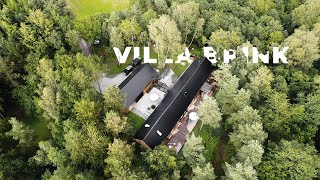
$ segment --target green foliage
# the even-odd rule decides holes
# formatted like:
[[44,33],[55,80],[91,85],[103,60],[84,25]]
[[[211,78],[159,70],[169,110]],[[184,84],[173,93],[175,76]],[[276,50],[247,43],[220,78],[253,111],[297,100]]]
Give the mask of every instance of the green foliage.
[[65,167],[65,166],[69,160],[69,158],[67,152],[64,150],[60,150],[56,147],[50,142],[48,141],[42,141],[40,142],[39,143],[39,149],[36,154],[33,158],[38,164],[43,165],[52,165],[58,167]]
[[317,60],[319,57],[319,45],[318,47],[319,38],[315,36],[315,34],[311,31],[307,31],[298,29],[290,36],[284,41],[283,45],[286,46],[290,47],[287,53],[287,58],[290,59],[289,63],[294,66],[302,69],[303,70],[307,70],[311,68],[313,64],[313,62]]
[[104,120],[105,126],[107,131],[112,133],[115,137],[116,136],[120,133],[126,131],[128,129],[127,124],[127,118],[125,117],[120,117],[117,113],[113,111],[108,111],[110,112],[107,112]]
[[260,102],[259,102],[261,99],[264,100],[264,96],[265,97],[270,93],[272,88],[271,85],[271,84],[273,80],[273,75],[270,69],[265,66],[260,66],[256,71],[252,72],[248,75],[250,80],[250,82],[245,85],[246,89],[249,89],[251,93],[251,98],[258,104],[260,104]]
[[118,87],[114,86],[111,86],[107,88],[104,93],[104,106],[106,110],[115,110],[119,112],[121,112],[123,108],[125,100],[125,95],[121,93],[120,89]]
[[262,160],[262,156],[264,152],[264,150],[260,142],[256,140],[250,140],[247,145],[242,146],[237,152],[237,158],[239,162],[245,162],[248,158],[254,167],[260,164]]
[[[212,127],[208,126],[209,125],[204,125],[200,131],[200,126],[198,132],[195,132],[197,136],[201,137],[203,145],[204,145],[205,149],[203,152],[203,154],[207,162],[211,162],[211,161],[213,158],[213,153],[214,155],[217,151],[220,139],[220,134],[215,131],[213,131]],[[196,130],[197,129],[193,130],[196,131]]]
[[319,161],[319,157],[315,148],[309,145],[299,143],[295,141],[287,141],[283,140],[277,145],[271,145],[269,152],[266,156],[261,164],[258,169],[259,178],[264,179],[308,179],[312,179],[316,177],[320,166]]
[[129,112],[127,118],[128,118],[128,122],[130,125],[130,127],[132,127],[134,131],[133,133],[134,133],[144,124],[145,120],[141,117],[131,112]]
[[257,122],[253,122],[255,123],[249,124],[239,125],[237,129],[233,132],[230,135],[230,142],[238,149],[244,145],[246,145],[249,141],[253,140],[257,140],[261,145],[267,137],[267,132],[266,134],[263,130],[262,123]]
[[299,26],[304,25],[309,28],[310,28],[316,23],[320,21],[320,14],[318,10],[320,7],[319,2],[316,0],[306,0],[306,2],[293,10],[292,13],[292,19],[294,24],[299,25]]
[[227,179],[234,180],[257,180],[257,174],[251,163],[249,159],[242,163],[243,162],[239,162],[234,165],[234,166],[227,163],[226,162],[225,174]]
[[247,5],[253,9],[257,14],[267,14],[269,11],[275,7],[275,3],[271,0],[259,0],[255,1],[253,0],[249,0],[247,3]]
[[[230,162],[224,166],[226,179],[257,179],[258,173],[260,179],[315,179],[319,172],[318,156],[315,149],[311,146],[318,137],[320,98],[319,61],[320,35],[319,16],[319,4],[317,0],[289,0],[285,2],[269,0],[214,0],[163,0],[145,1],[141,0],[127,1],[111,1],[67,0],[44,1],[38,0],[0,0],[0,145],[0,179],[184,179],[215,179],[211,162],[221,176],[222,162]],[[124,97],[117,87],[111,87],[103,96],[91,87],[100,76],[102,68],[105,73],[120,73],[131,61],[119,66],[111,47],[119,47],[122,51],[125,46],[155,46],[151,50],[151,57],[160,60],[159,67],[163,69],[165,59],[174,57],[182,52],[182,46],[194,47],[193,55],[202,56],[201,49],[206,43],[218,49],[238,49],[255,46],[264,53],[274,46],[288,46],[287,57],[290,65],[276,65],[268,66],[249,63],[243,54],[237,52],[237,58],[229,65],[223,66],[213,74],[218,83],[217,94],[201,104],[199,110],[204,125],[200,132],[195,132],[199,137],[191,136],[186,143],[182,153],[177,155],[170,149],[160,146],[141,154],[137,153],[131,144],[133,134],[144,123],[143,119],[129,112],[127,119],[123,112]],[[93,54],[89,56],[80,55],[79,41],[82,37],[91,44],[96,39],[102,40],[99,46],[93,45]],[[187,66],[173,64],[168,66],[180,75]],[[268,148],[260,165],[266,133],[262,129],[268,131]],[[12,115],[24,119],[23,123],[14,119],[8,120]],[[51,135],[46,132],[48,123]],[[32,146],[39,142],[37,150]],[[213,129],[219,125],[226,128]],[[69,10],[74,11],[75,19]],[[259,167],[257,173],[253,167]],[[131,52],[129,59],[133,58]]]
[[210,35],[209,45],[216,47],[217,49],[221,51],[224,49],[234,49],[242,43],[242,38],[240,34],[236,32],[225,31],[221,29],[219,30],[212,32],[211,37]]
[[292,99],[293,98],[297,97],[299,93],[303,93],[305,95],[311,92],[312,80],[307,74],[301,71],[295,71],[297,72],[292,72],[290,77],[288,78],[289,82],[289,95]]
[[116,47],[122,50],[122,48],[123,50],[125,46],[124,44],[124,40],[122,32],[117,27],[113,26],[111,26],[109,31],[110,37],[110,46],[112,47]]
[[81,37],[91,44],[93,43],[95,39],[104,39],[106,35],[103,32],[102,28],[104,20],[104,16],[100,16],[96,15],[98,16],[91,16],[87,17],[77,18],[74,23],[74,27],[79,33]]
[[190,44],[189,46],[191,45],[194,39],[202,35],[203,28],[205,21],[204,19],[200,17],[200,13],[199,4],[196,3],[192,1],[180,4],[173,3],[171,7],[172,16],[173,18],[176,22],[179,29],[181,33],[182,38],[184,42],[184,44]]
[[18,82],[16,82],[20,75],[19,74],[14,72],[15,63],[12,60],[11,62],[8,60],[1,57],[0,58],[0,80],[3,82],[7,82],[11,84],[13,86],[17,85]]
[[196,166],[193,170],[193,175],[191,179],[194,180],[212,180],[216,179],[216,177],[214,173],[214,170],[211,164],[209,163],[207,164],[203,167]]
[[169,8],[167,3],[166,0],[155,0],[154,3],[155,9],[157,10],[158,14],[163,14],[167,13]]
[[208,21],[207,26],[206,33],[211,34],[212,32],[216,32],[220,30],[221,29],[225,31],[231,30],[231,32],[238,31],[242,28],[243,25],[241,21],[238,17],[236,17],[233,15],[226,12],[221,11],[223,10],[218,10],[213,12],[209,20]]
[[211,97],[205,97],[203,101],[201,103],[198,109],[199,116],[201,117],[201,121],[202,123],[210,126],[213,128],[219,128],[220,126],[220,122],[222,119],[222,114],[215,99]]
[[35,165],[31,163],[29,163],[22,158],[16,157],[13,155],[0,153],[0,178],[5,179],[11,180],[18,179],[24,179],[28,178],[31,179],[35,179],[36,177],[36,172],[34,171],[30,171],[30,169],[32,169],[36,170],[38,167]]
[[109,174],[115,179],[120,179],[126,176],[126,177],[130,177],[130,175],[132,179],[138,179],[138,177],[133,178],[133,173],[135,172],[131,172],[131,169],[132,161],[134,157],[134,151],[132,146],[123,141],[119,139],[114,139],[113,143],[108,145],[108,156],[105,160],[107,166],[105,170],[105,174]]
[[319,126],[319,122],[312,117],[318,116],[318,111],[314,109],[317,108],[318,95],[317,94],[313,96],[312,95],[308,96],[306,103],[295,105],[290,104],[285,94],[277,92],[275,92],[268,97],[266,106],[261,108],[262,120],[264,127],[270,136],[269,138],[273,140],[279,140],[283,138],[290,140],[296,140],[300,142],[311,142]]
[[61,118],[69,117],[72,113],[73,105],[83,97],[91,98],[96,100],[98,99],[96,96],[97,92],[92,89],[91,82],[97,79],[97,74],[99,70],[96,63],[98,61],[98,57],[94,56],[86,57],[81,54],[77,54],[76,56],[66,55],[57,55],[54,60],[57,63],[53,64],[52,60],[42,59],[37,69],[37,73],[39,80],[38,88],[37,93],[41,96],[37,101],[38,106],[42,111],[45,118],[57,120]]
[[31,146],[32,144],[32,140],[34,139],[33,134],[35,132],[23,123],[19,121],[15,118],[11,118],[8,122],[11,124],[12,128],[9,132],[6,133],[7,136],[11,136],[13,139],[18,141],[20,146],[22,146],[26,148]]
[[251,124],[255,122],[260,122],[261,120],[261,118],[259,114],[258,115],[258,111],[249,106],[246,106],[246,107],[236,113],[232,114],[230,118],[227,119],[227,123],[231,125],[235,129],[239,128],[239,126],[247,124]]
[[91,123],[95,123],[98,121],[100,114],[101,109],[100,108],[98,104],[96,102],[84,99],[79,100],[81,101],[76,101],[74,105],[74,112],[76,116],[77,121],[78,121],[83,124]]
[[174,57],[176,55],[180,54],[182,49],[183,49],[181,43],[181,33],[178,29],[176,22],[171,19],[168,15],[163,15],[156,19],[152,20],[148,27],[149,34],[151,39],[155,42],[156,46],[155,50],[158,54],[158,58],[157,59],[159,68],[163,68],[165,64],[165,60],[170,57]]
[[197,137],[193,134],[189,135],[186,142],[183,147],[183,156],[185,157],[186,161],[186,163],[190,166],[201,166],[205,164],[205,159],[203,155],[205,147],[203,146],[201,137]]
[[[217,94],[216,95],[216,99],[223,114],[228,115],[242,109],[250,103],[250,91],[245,91],[247,90],[243,89],[238,90],[238,86],[239,80],[237,77],[233,76],[228,76],[225,81],[219,81],[218,79],[218,83],[221,82],[221,84],[219,84],[220,88]],[[214,74],[220,73],[217,71]]]
[[289,92],[289,88],[285,78],[283,76],[279,75],[280,76],[275,76],[274,80],[272,84],[274,89],[278,92],[280,92],[286,94]]
[[173,174],[175,170],[178,170],[178,166],[176,157],[174,155],[174,151],[163,145],[161,145],[156,147],[154,148],[156,149],[145,152],[142,153],[142,154],[146,162],[150,167],[151,173],[152,175],[156,175],[159,177],[164,178],[168,178]]
[[99,130],[95,125],[89,124],[90,125],[86,125],[84,130],[80,130],[71,129],[66,133],[64,137],[65,139],[65,145],[66,149],[70,154],[70,159],[75,162],[78,163],[84,162],[88,164],[92,164],[93,166],[98,167],[102,165],[103,163],[103,159],[106,155],[105,149],[107,146],[109,141],[107,137],[99,131]]
[[141,33],[141,29],[138,23],[133,19],[132,20],[124,19],[126,20],[122,20],[118,27],[120,31],[121,33],[122,31],[123,36],[126,41],[126,45],[127,44],[131,46],[135,46],[135,42],[139,37]]

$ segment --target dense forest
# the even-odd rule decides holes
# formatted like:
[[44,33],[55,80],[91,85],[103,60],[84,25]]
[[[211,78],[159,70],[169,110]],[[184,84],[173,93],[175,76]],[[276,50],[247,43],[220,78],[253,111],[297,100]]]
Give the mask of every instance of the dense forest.
[[[320,118],[320,0],[150,0],[132,0],[129,8],[111,13],[99,13],[93,16],[78,16],[73,13],[65,0],[0,0],[0,179],[187,179],[226,179],[237,180],[268,179],[292,179],[307,180],[320,178],[320,134],[318,130]],[[247,59],[240,51],[236,59],[229,64],[219,63],[219,70],[213,74],[218,84],[218,90],[214,96],[207,99],[201,103],[199,112],[203,125],[198,132],[193,133],[188,139],[182,150],[177,154],[166,146],[161,145],[152,150],[134,143],[132,137],[139,126],[134,115],[121,112],[124,97],[116,87],[109,87],[104,94],[98,93],[91,85],[103,73],[116,71],[118,65],[112,47],[141,46],[151,46],[157,44],[154,53],[158,58],[157,68],[162,69],[166,66],[163,60],[181,53],[185,47],[191,47],[193,56],[202,57],[202,47],[208,45],[214,47],[220,56],[223,49],[239,49],[244,46],[258,47],[261,52],[272,51],[272,47],[290,47],[287,52],[288,64],[257,64],[247,63]],[[85,57],[80,48],[80,37],[92,44],[92,54]],[[93,45],[96,39],[102,42],[98,45]]]

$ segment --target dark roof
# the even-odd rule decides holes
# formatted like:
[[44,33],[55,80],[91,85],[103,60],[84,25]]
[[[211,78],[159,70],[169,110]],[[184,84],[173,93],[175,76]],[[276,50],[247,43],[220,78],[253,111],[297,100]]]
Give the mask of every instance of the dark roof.
[[125,94],[126,98],[126,102],[125,103],[124,108],[128,108],[144,90],[150,82],[152,82],[158,75],[158,73],[149,65],[151,64],[145,63],[147,64],[142,64],[135,68],[131,74],[118,86],[122,93]]
[[[200,89],[209,76],[215,68],[210,61],[205,58],[199,60],[195,60],[186,70],[181,76],[171,90],[169,90],[167,95],[155,110],[148,118],[140,129],[135,135],[135,139],[139,139],[144,141],[149,147],[153,148],[158,145],[162,143],[167,137],[181,117]],[[157,132],[158,131],[162,133],[160,137]],[[150,127],[144,127],[147,123]]]

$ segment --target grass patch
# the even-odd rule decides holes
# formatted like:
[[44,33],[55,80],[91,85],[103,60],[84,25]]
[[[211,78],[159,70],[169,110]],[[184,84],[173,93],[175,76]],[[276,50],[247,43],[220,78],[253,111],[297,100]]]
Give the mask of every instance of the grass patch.
[[187,68],[189,64],[186,63],[184,66],[180,64],[172,64],[170,67],[178,77],[181,76],[181,75]]
[[95,15],[99,13],[110,13],[110,12],[123,10],[129,7],[130,5],[130,0],[67,0],[67,5],[71,8],[72,12],[76,14],[78,16],[83,17]]
[[128,120],[129,122],[132,126],[135,131],[137,131],[142,126],[145,121],[143,118],[131,112],[129,112],[128,115]]
[[209,126],[207,125],[203,125],[202,129],[200,131],[201,126],[201,122],[199,122],[196,127],[195,126],[194,132],[196,136],[200,136],[205,147],[205,150],[204,155],[207,161],[212,162],[214,156],[213,155],[217,152],[220,139],[220,135],[216,132]]
[[128,140],[128,142],[130,142],[134,139],[132,137],[134,136],[137,131],[138,131],[145,121],[143,118],[131,112],[130,111],[127,115],[128,121],[130,127],[123,138]]

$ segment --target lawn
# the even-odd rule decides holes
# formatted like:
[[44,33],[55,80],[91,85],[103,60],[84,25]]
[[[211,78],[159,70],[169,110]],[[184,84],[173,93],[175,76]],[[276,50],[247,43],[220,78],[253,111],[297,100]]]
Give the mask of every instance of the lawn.
[[129,123],[134,127],[132,128],[136,131],[139,130],[142,125],[145,121],[143,118],[131,112],[129,112],[128,115],[128,119]]
[[172,64],[168,66],[174,71],[174,72],[178,77],[182,75],[181,74],[186,70],[186,68],[190,65],[186,63],[184,66],[180,64]]
[[204,155],[208,162],[209,161],[213,161],[214,155],[215,154],[217,153],[220,137],[220,132],[218,131],[214,131],[211,127],[207,125],[203,125],[201,129],[201,120],[196,126],[193,131],[194,132],[196,136],[200,136],[202,139],[203,143],[205,147],[205,151]]
[[130,127],[127,132],[124,138],[128,139],[132,139],[132,138],[134,135],[141,127],[145,121],[143,118],[131,112],[129,112],[127,116],[129,125]]
[[67,0],[67,2],[69,6],[76,15],[82,17],[90,16],[94,15],[98,13],[109,13],[113,11],[117,11],[125,9],[130,6],[130,0]]
[[234,155],[234,147],[228,143],[228,138],[229,134],[228,132],[224,132],[222,128],[214,129],[207,125],[203,125],[202,129],[201,126],[201,120],[196,126],[193,131],[194,132],[196,136],[200,136],[205,147],[205,150],[204,155],[206,159],[208,162],[212,162],[213,168],[214,166],[215,174],[218,176],[224,176],[224,173],[223,166],[225,162],[230,162],[230,158]]

